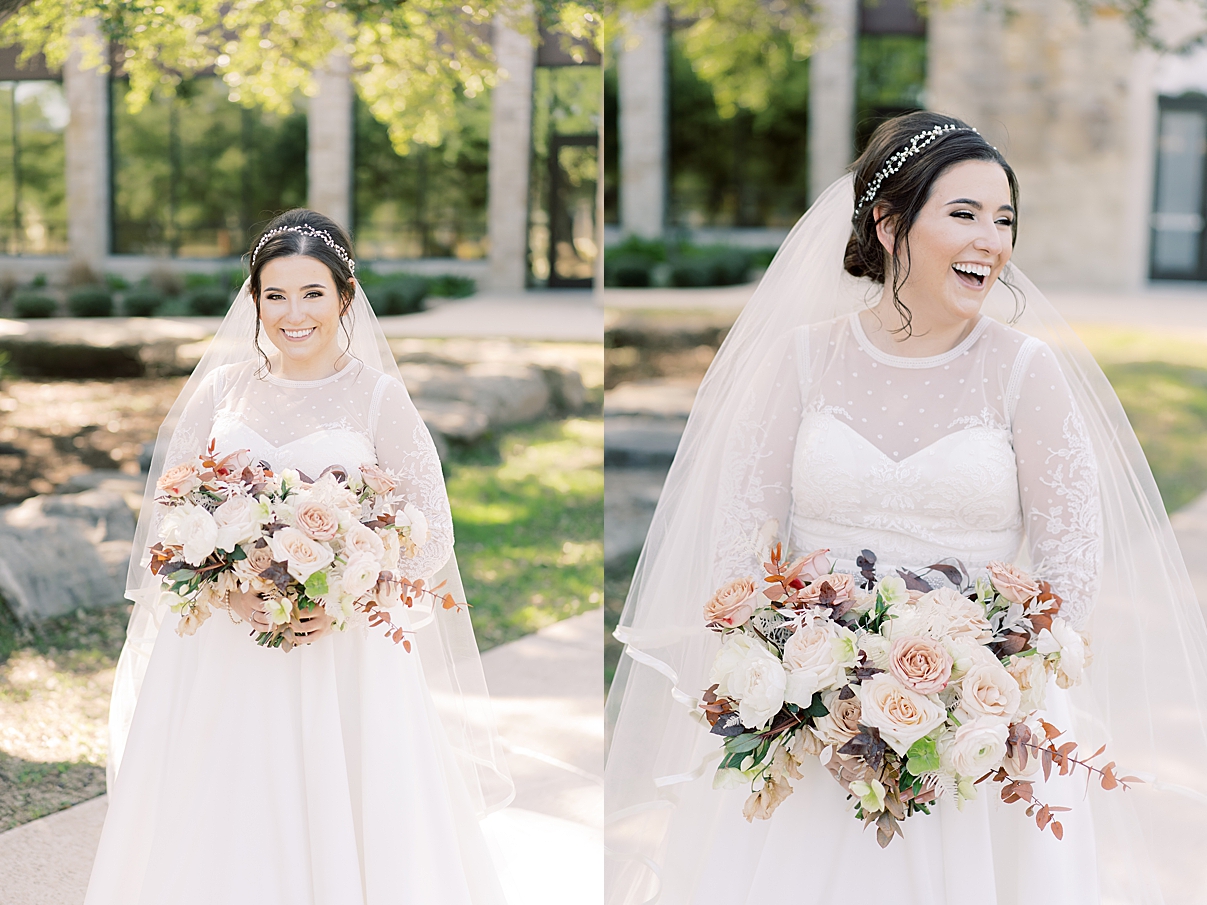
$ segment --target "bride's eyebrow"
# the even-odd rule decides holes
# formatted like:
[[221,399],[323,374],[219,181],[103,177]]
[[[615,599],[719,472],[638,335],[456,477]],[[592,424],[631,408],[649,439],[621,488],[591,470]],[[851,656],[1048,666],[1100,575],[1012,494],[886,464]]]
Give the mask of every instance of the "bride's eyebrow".
[[[946,206],[957,205],[965,205],[973,207],[979,210],[983,209],[982,203],[973,199],[961,198],[947,202]],[[1009,204],[1003,204],[997,210],[1011,213],[1015,213],[1014,208]]]
[[[314,288],[323,289],[326,287],[322,284],[307,284],[307,285],[300,287],[302,291]],[[278,287],[274,287],[270,286],[265,288],[264,291],[271,291],[284,292],[285,290]]]

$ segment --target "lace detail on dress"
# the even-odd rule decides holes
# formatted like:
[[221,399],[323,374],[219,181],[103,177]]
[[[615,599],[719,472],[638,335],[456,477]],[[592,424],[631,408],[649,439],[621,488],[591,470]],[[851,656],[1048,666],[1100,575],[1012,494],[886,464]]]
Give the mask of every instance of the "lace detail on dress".
[[404,453],[401,458],[387,457],[386,466],[397,472],[402,480],[402,487],[408,499],[423,511],[428,521],[429,536],[427,541],[415,558],[400,558],[399,570],[408,579],[428,578],[440,569],[451,557],[454,541],[453,524],[439,459],[433,442],[423,422],[417,418],[411,434],[412,448]]
[[835,416],[840,415],[848,421],[854,420],[845,407],[826,404],[824,396],[819,393],[815,402],[807,406],[805,410],[806,414],[812,413],[814,414]]
[[1009,428],[1001,419],[996,411],[988,407],[984,407],[979,414],[960,417],[952,420],[948,425],[950,430],[959,427],[965,429],[984,429],[1004,431],[1008,432]]
[[1062,613],[1074,626],[1083,627],[1088,619],[1098,587],[1102,553],[1100,540],[1102,531],[1097,465],[1087,432],[1077,411],[1070,411],[1064,419],[1063,430],[1064,448],[1049,450],[1047,461],[1050,471],[1040,481],[1052,490],[1057,500],[1044,512],[1033,506],[1029,516],[1045,523],[1046,534],[1034,540],[1035,571],[1051,582],[1064,599]]

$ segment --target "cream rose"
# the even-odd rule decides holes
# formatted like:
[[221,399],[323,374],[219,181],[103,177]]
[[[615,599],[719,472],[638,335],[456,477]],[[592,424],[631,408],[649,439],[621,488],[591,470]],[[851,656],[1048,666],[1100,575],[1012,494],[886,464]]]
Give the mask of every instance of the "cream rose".
[[427,519],[423,512],[412,503],[407,502],[403,509],[403,513],[407,518],[410,530],[408,536],[409,540],[417,547],[422,547],[427,542],[429,535],[429,528]]
[[787,676],[779,659],[760,645],[755,645],[730,675],[728,685],[733,696],[737,699],[739,716],[744,727],[754,729],[762,728],[783,707]]
[[749,655],[752,650],[761,646],[749,636],[743,633],[730,633],[725,636],[724,640],[715,657],[709,674],[708,683],[717,685],[717,696],[735,697],[730,687],[730,677],[739,664]]
[[1036,649],[1045,656],[1058,653],[1059,657],[1055,665],[1057,685],[1065,690],[1080,683],[1085,669],[1089,662],[1089,649],[1083,637],[1063,617],[1053,617],[1051,629],[1042,629],[1036,641]]
[[1018,684],[1021,696],[1018,715],[1025,715],[1044,708],[1046,696],[1047,672],[1042,656],[1031,655],[1023,657],[1015,656],[1005,668]]
[[946,709],[940,704],[902,685],[892,675],[881,673],[862,683],[859,692],[863,724],[878,729],[885,740],[899,755],[904,756],[915,742],[943,724],[947,715]]
[[838,572],[825,575],[818,579],[800,592],[799,598],[805,605],[814,605],[819,603],[825,587],[828,585],[834,594],[833,604],[841,604],[853,599],[857,588],[854,579],[850,574]]
[[785,644],[783,666],[788,671],[785,700],[803,707],[808,707],[815,692],[827,690],[845,682],[845,668],[856,665],[857,648],[855,635],[848,629],[827,618],[822,618],[802,625],[796,629]]
[[383,569],[391,570],[396,568],[399,562],[401,549],[399,535],[396,530],[386,530],[381,537],[383,544],[383,551],[381,562]]
[[1006,740],[1008,736],[1008,727],[1003,723],[981,720],[976,720],[962,725],[953,732],[946,732],[940,738],[937,746],[941,763],[945,770],[958,776],[975,780],[1000,766],[1006,754]]
[[822,548],[799,558],[789,565],[784,574],[789,580],[798,579],[803,582],[815,580],[830,573],[832,565],[828,557],[829,548]]
[[866,654],[868,659],[875,667],[887,670],[890,662],[891,642],[882,635],[870,632],[858,636],[858,648]]
[[163,518],[161,525],[161,534],[165,542],[174,546],[182,546],[184,559],[189,565],[199,566],[214,552],[218,537],[218,527],[210,513],[200,506],[186,503],[172,508]]
[[888,670],[905,686],[923,695],[937,693],[947,686],[950,678],[953,660],[950,654],[939,642],[932,639],[919,637],[903,637],[895,640],[890,650]]
[[1011,564],[996,561],[988,563],[986,568],[998,593],[1013,603],[1024,604],[1036,597],[1040,591],[1038,583],[1026,573]]
[[380,563],[368,554],[358,553],[350,558],[344,567],[340,581],[342,589],[345,593],[355,599],[361,597],[376,585],[381,569]]
[[860,733],[859,724],[861,716],[860,699],[856,695],[844,700],[839,697],[840,691],[833,691],[824,696],[823,701],[828,709],[828,714],[814,721],[813,732],[823,743],[839,748]]
[[367,463],[360,466],[360,473],[365,485],[378,494],[383,494],[393,491],[397,485],[392,477],[376,465]]
[[962,722],[980,721],[990,723],[1008,724],[1018,711],[1021,701],[1021,692],[1018,684],[1008,671],[998,663],[978,663],[967,671],[960,683],[959,702],[955,712]]
[[380,562],[384,558],[385,552],[384,542],[377,532],[359,523],[352,523],[344,537],[344,547],[346,554],[349,558],[358,554],[368,555]]
[[334,556],[330,547],[309,537],[295,527],[287,527],[277,531],[268,541],[274,560],[287,563],[287,570],[298,581],[303,583],[314,573],[328,566],[333,560]]
[[237,545],[253,540],[259,535],[260,524],[258,517],[259,506],[247,496],[236,495],[219,505],[213,514],[213,518],[218,528],[216,546],[227,552],[233,552]]
[[916,605],[919,633],[935,638],[945,638],[970,641],[979,644],[992,639],[992,629],[987,619],[982,605],[963,596],[953,589],[944,587],[923,595]]
[[329,541],[335,538],[339,528],[339,514],[334,508],[323,503],[311,500],[296,507],[294,511],[294,521],[297,528],[313,540]]
[[157,487],[169,495],[177,497],[186,495],[202,485],[196,466],[191,463],[185,463],[172,467],[163,473],[157,482]]
[[745,577],[730,582],[715,592],[704,607],[705,623],[713,623],[726,627],[737,627],[748,621],[758,603],[758,590],[751,578]]

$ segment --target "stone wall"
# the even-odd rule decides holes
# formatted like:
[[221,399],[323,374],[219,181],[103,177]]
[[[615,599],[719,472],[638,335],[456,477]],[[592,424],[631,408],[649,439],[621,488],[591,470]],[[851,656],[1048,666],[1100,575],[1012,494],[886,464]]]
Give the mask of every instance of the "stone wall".
[[1082,21],[1068,0],[1012,0],[1008,15],[1001,0],[940,7],[930,17],[927,107],[965,119],[1005,153],[1021,180],[1020,228],[1015,260],[1039,285],[1136,289],[1145,279],[1147,267],[1147,210],[1151,190],[1155,104],[1150,87],[1151,59],[1135,51],[1131,33],[1120,16],[1096,15]]

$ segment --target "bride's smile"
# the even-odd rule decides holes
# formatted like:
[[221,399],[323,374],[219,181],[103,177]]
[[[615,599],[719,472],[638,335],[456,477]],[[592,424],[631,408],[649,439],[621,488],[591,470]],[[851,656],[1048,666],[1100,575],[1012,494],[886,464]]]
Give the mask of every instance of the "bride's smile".
[[272,370],[287,379],[306,380],[321,379],[335,373],[344,357],[339,341],[341,308],[345,308],[328,266],[315,258],[299,255],[273,258],[265,264],[261,273],[260,325],[281,356],[272,363]]

